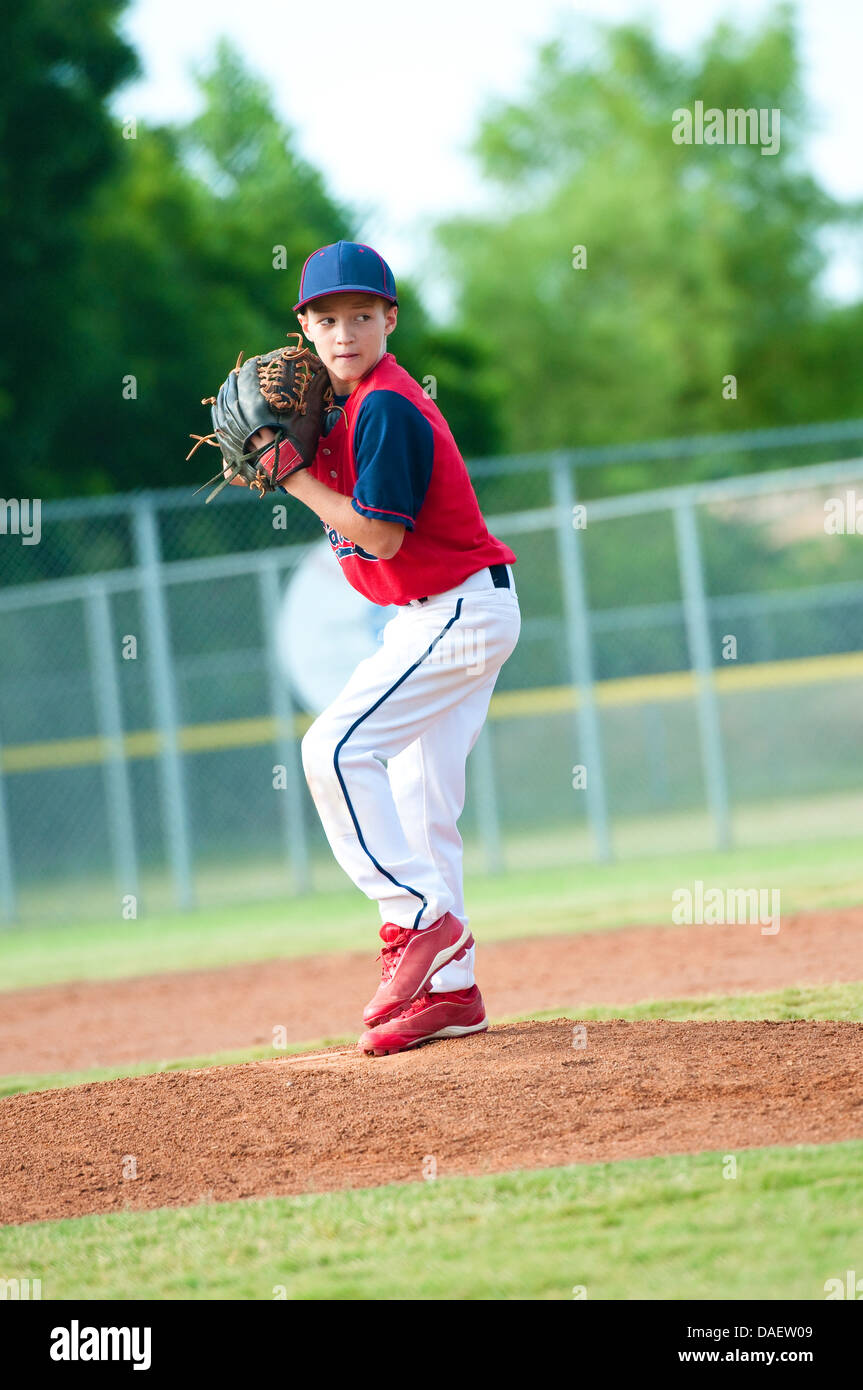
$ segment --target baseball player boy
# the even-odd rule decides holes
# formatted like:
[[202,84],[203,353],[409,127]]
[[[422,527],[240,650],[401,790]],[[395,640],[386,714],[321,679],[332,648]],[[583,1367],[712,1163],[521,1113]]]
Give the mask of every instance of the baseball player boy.
[[[347,581],[374,603],[399,605],[376,654],[361,662],[335,701],[316,719],[302,741],[302,759],[309,787],[335,858],[360,890],[378,903],[382,920],[381,983],[365,1009],[360,1051],[378,1057],[432,1040],[480,1032],[489,1026],[474,975],[474,941],[465,912],[459,820],[465,800],[465,763],[485,720],[498,672],[517,644],[521,621],[511,566],[517,557],[486,528],[464,461],[440,409],[386,348],[399,314],[395,280],[388,264],[369,246],[341,241],[316,250],[304,264],[296,310],[302,330],[327,368],[337,407],[327,414],[312,465],[289,476],[282,486],[319,516]],[[251,441],[258,448],[275,436],[261,429]]]

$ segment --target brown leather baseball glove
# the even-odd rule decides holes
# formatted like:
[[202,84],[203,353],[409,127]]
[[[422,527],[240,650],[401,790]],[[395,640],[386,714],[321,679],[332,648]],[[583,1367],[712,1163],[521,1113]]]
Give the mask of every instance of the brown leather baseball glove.
[[[288,345],[242,363],[242,355],[215,397],[205,398],[201,403],[211,405],[213,432],[206,436],[190,435],[197,441],[187,456],[189,460],[203,443],[221,449],[224,468],[197,491],[218,483],[205,501],[209,502],[229,483],[238,482],[257,490],[261,496],[276,489],[283,480],[314,461],[324,413],[333,407],[333,394],[327,371],[320,359],[303,344],[300,333],[287,335],[297,340],[296,346]],[[250,448],[251,437],[264,426],[275,430],[275,439],[258,448]],[[272,451],[272,459],[263,464],[262,456]]]

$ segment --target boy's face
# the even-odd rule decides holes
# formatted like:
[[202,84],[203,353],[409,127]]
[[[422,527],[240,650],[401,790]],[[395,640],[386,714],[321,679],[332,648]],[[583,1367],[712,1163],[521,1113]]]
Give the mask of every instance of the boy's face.
[[335,392],[341,395],[350,394],[365,374],[375,366],[386,350],[386,339],[396,326],[397,307],[374,295],[345,293],[315,300],[298,317],[304,334],[313,344],[328,370]]

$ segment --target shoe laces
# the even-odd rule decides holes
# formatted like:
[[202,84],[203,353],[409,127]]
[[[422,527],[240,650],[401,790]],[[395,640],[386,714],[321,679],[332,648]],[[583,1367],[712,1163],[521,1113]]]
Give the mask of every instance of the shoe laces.
[[427,992],[418,996],[401,1010],[390,1023],[413,1016],[429,1006],[431,1002],[431,995]]
[[411,938],[412,934],[408,929],[402,929],[399,933],[391,942],[385,943],[376,959],[381,961],[381,973],[383,982],[391,980],[405,949]]

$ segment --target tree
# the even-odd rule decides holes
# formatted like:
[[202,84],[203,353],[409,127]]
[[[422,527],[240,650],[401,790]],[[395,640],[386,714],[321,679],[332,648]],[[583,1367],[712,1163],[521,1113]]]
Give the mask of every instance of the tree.
[[[220,44],[211,67],[198,78],[204,104],[200,117],[181,127],[138,128],[136,139],[127,141],[121,166],[100,190],[89,221],[86,258],[77,291],[78,387],[70,421],[72,435],[87,441],[55,484],[68,492],[69,466],[86,490],[99,491],[175,484],[191,430],[210,428],[201,398],[216,391],[241,348],[248,354],[271,347],[296,326],[292,311],[299,269],[310,247],[348,234],[348,215],[328,195],[319,174],[295,153],[292,135],[273,112],[265,87],[226,44]],[[87,434],[87,420],[99,420],[99,435]],[[209,455],[197,465],[211,471]]]
[[[437,231],[456,288],[457,320],[494,347],[498,371],[506,381],[505,427],[507,446],[516,449],[602,444],[815,419],[862,411],[863,383],[846,368],[836,384],[827,368],[831,342],[848,346],[855,315],[839,314],[822,301],[817,286],[824,259],[819,238],[824,227],[849,215],[823,192],[803,166],[802,141],[806,119],[793,19],[783,7],[749,37],[723,21],[698,52],[683,60],[662,51],[650,29],[639,24],[604,29],[596,59],[575,56],[565,34],[541,47],[525,100],[494,105],[481,124],[473,149],[483,174],[500,196],[489,216],[448,219]],[[781,108],[781,147],[772,155],[751,144],[681,145],[672,140],[672,113],[700,100],[705,108]],[[648,472],[628,467],[628,487],[648,481]],[[737,397],[723,396],[723,380],[737,378]]]
[[61,414],[57,406],[74,391],[74,355],[68,334],[74,307],[69,296],[85,243],[87,214],[91,197],[120,157],[120,135],[105,106],[109,96],[138,70],[135,55],[114,29],[126,0],[31,0],[6,12],[0,62],[0,335],[0,418],[9,437],[16,435],[20,441],[6,478],[32,496],[39,467],[47,459],[46,438]]
[[[270,349],[299,328],[293,309],[301,268],[311,249],[354,234],[355,214],[331,196],[320,173],[297,153],[293,132],[277,117],[269,90],[224,41],[198,79],[202,100],[201,114],[185,125],[149,128],[139,123],[131,139],[116,133],[112,167],[86,203],[75,262],[63,270],[63,359],[55,369],[52,346],[52,390],[39,401],[37,435],[14,464],[8,488],[31,492],[25,480],[37,469],[41,496],[169,486],[180,478],[190,432],[210,428],[202,398],[215,392],[242,348],[247,355]],[[443,405],[464,448],[495,445],[499,437],[494,393],[485,381],[484,355],[464,332],[438,332],[410,284],[400,284],[401,320],[394,345],[399,360],[417,376],[431,375],[439,382]],[[189,486],[216,469],[209,451],[188,467]],[[42,357],[48,346],[42,325]]]

